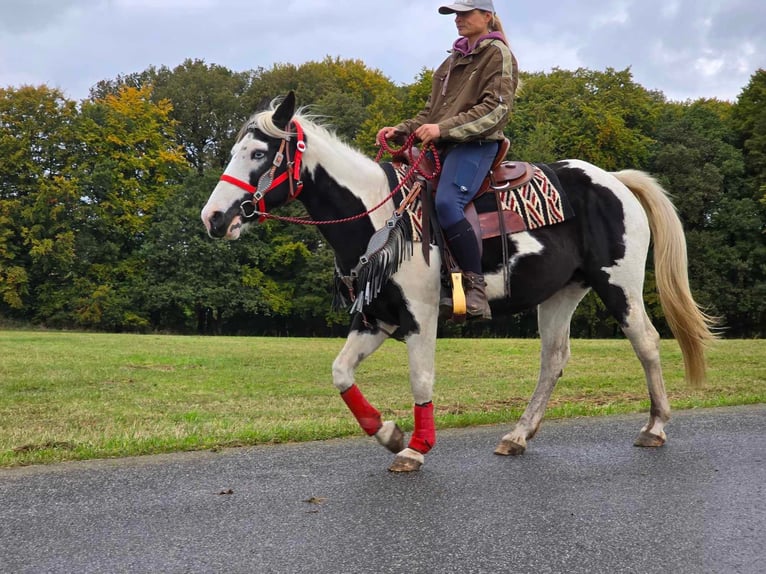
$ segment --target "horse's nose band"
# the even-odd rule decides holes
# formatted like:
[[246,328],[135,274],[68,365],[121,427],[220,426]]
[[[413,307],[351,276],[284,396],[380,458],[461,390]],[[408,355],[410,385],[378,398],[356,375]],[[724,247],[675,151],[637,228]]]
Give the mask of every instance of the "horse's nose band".
[[[307,150],[303,130],[298,121],[292,120],[289,125],[294,128],[297,139],[295,149],[295,156],[291,160],[289,143],[292,137],[291,133],[285,135],[275,156],[270,170],[261,175],[256,187],[247,182],[223,173],[220,180],[234,185],[252,194],[254,198],[241,202],[240,211],[243,218],[250,219],[259,214],[259,223],[265,219],[266,213],[265,197],[267,193],[273,190],[286,181],[290,184],[288,202],[295,200],[300,194],[303,188],[303,183],[300,177],[303,153]],[[279,175],[275,177],[277,169],[284,163],[287,158],[285,170]]]

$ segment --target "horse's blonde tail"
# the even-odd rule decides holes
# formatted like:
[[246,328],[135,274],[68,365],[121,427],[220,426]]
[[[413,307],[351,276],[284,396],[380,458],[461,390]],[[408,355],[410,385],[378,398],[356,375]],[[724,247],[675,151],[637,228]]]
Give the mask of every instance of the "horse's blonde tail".
[[693,298],[689,287],[687,252],[685,237],[682,225],[675,208],[665,191],[654,178],[643,172],[635,170],[625,170],[612,174],[619,180],[636,196],[647,214],[654,244],[654,266],[660,301],[668,323],[680,347],[684,361],[686,379],[692,386],[700,386],[705,379],[706,366],[705,351],[708,345],[718,337],[713,330],[720,321],[703,312]]

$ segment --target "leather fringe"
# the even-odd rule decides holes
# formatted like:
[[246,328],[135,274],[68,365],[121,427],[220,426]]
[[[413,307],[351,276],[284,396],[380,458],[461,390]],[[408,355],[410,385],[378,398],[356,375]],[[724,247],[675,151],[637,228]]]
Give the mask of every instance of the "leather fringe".
[[361,258],[356,274],[356,282],[357,294],[349,313],[361,312],[363,307],[370,304],[377,296],[388,281],[399,269],[402,263],[411,257],[413,251],[412,234],[411,226],[406,216],[396,214],[388,220],[385,227],[374,234],[369,243],[365,255]]

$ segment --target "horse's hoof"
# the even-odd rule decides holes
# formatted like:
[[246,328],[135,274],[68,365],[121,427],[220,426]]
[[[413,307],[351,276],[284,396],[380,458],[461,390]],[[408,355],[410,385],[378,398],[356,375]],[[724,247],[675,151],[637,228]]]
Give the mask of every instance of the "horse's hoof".
[[502,439],[494,451],[494,454],[504,456],[515,456],[520,455],[524,453],[526,449],[525,445],[522,445],[516,442],[512,441],[508,439]]
[[664,445],[666,441],[666,434],[662,430],[660,435],[653,434],[647,431],[642,430],[635,441],[633,446],[642,447],[660,447]]
[[395,457],[394,461],[388,470],[391,472],[400,473],[417,471],[421,468],[424,461],[424,456],[416,451],[409,449],[406,449]]
[[404,449],[404,434],[395,422],[391,421],[385,421],[380,429],[375,435],[378,442],[392,452],[396,454],[400,452]]
[[414,460],[407,457],[397,456],[392,464],[388,469],[391,472],[400,473],[417,471],[421,468],[422,464],[420,461]]

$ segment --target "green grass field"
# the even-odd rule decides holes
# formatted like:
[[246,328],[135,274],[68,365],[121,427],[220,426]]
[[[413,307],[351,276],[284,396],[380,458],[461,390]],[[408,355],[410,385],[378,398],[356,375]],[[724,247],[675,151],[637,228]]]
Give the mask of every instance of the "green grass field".
[[[331,362],[343,343],[342,339],[297,339],[94,334],[0,330],[0,466],[9,466],[292,441],[305,441],[362,434],[331,383]],[[436,421],[438,428],[512,422],[520,415],[534,387],[538,369],[539,340],[443,339],[437,345]],[[648,411],[648,398],[640,365],[626,340],[573,340],[571,360],[554,393],[546,416],[550,418]],[[709,352],[708,384],[697,390],[684,384],[682,359],[675,341],[667,340],[661,345],[664,371],[672,407],[680,409],[766,402],[766,340],[730,340],[717,342]],[[370,401],[388,418],[394,417],[406,431],[412,426],[406,347],[391,340],[360,366],[356,380]]]

